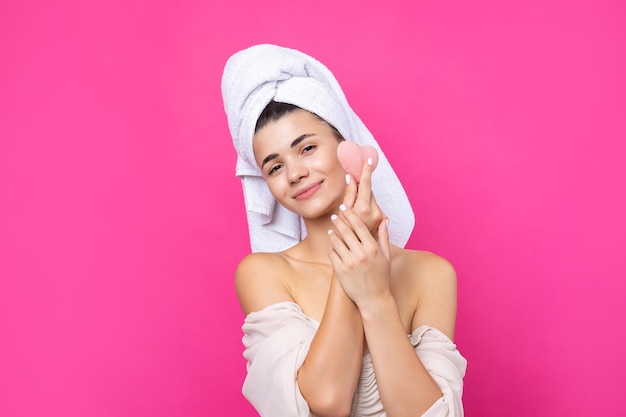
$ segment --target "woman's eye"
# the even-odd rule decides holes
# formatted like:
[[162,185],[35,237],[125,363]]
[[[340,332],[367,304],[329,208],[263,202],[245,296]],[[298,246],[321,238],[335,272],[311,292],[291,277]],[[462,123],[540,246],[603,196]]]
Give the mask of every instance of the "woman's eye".
[[315,147],[315,145],[308,145],[303,148],[303,153],[309,152],[313,150]]
[[268,173],[270,175],[274,173],[280,169],[281,165],[277,164],[277,165],[272,166]]

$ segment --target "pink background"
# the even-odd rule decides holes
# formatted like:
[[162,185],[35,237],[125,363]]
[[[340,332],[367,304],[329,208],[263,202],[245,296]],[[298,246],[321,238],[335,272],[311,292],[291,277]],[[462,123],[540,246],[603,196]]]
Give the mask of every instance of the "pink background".
[[377,137],[408,191],[418,219],[409,247],[431,250],[449,259],[457,269],[459,284],[457,343],[469,362],[464,399],[468,416],[554,416],[623,415],[625,316],[626,180],[625,8],[620,1],[386,1],[384,8],[359,1],[274,2],[215,1],[1,1],[0,5],[0,415],[4,417],[40,416],[255,416],[239,390],[244,376],[240,326],[243,318],[233,292],[232,275],[237,261],[249,251],[240,183],[234,176],[235,159],[221,102],[220,77],[227,56],[254,43],[270,42],[301,49],[328,65],[342,84],[352,105]]

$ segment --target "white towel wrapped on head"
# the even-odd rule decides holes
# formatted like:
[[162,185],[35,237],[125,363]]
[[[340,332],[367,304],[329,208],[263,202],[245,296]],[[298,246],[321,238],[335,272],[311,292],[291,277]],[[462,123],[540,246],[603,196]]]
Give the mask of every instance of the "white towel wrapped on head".
[[384,154],[370,132],[350,107],[342,90],[334,76],[322,63],[299,51],[274,45],[262,44],[235,53],[226,63],[222,80],[222,94],[229,127],[238,156],[235,174],[242,179],[252,251],[273,252],[284,250],[296,244],[307,235],[302,219],[277,203],[270,191],[254,158],[252,143],[257,119],[270,101],[274,101],[291,104],[314,113],[336,128],[346,140],[375,147],[379,154],[379,162],[372,178],[372,189],[380,207],[389,218],[390,242],[403,248],[410,236],[414,225],[414,216],[407,195]]

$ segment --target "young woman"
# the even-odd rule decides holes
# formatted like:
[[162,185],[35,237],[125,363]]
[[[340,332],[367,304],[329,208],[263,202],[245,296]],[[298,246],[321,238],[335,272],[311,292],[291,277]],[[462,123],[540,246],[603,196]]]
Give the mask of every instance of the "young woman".
[[[453,343],[456,311],[456,277],[453,267],[441,257],[428,252],[407,250],[391,243],[389,229],[395,218],[378,203],[372,190],[378,172],[394,179],[384,155],[375,172],[371,160],[365,163],[360,179],[348,175],[339,162],[336,149],[346,134],[357,134],[361,142],[375,143],[348,105],[331,73],[317,61],[299,52],[270,45],[260,45],[236,54],[226,66],[223,82],[223,93],[231,130],[239,156],[238,173],[243,179],[252,242],[270,238],[254,233],[259,226],[252,209],[256,200],[268,200],[250,191],[267,191],[278,204],[259,227],[281,224],[283,208],[298,218],[302,228],[298,242],[276,251],[254,251],[239,263],[235,277],[237,294],[246,318],[243,328],[248,374],[242,391],[262,416],[463,416],[461,396],[466,363]],[[246,177],[255,176],[266,188],[246,185]],[[334,101],[343,112],[333,111],[322,117]],[[245,159],[256,167],[241,168]],[[234,94],[229,94],[236,80],[240,81]],[[323,81],[321,87],[305,80]]]

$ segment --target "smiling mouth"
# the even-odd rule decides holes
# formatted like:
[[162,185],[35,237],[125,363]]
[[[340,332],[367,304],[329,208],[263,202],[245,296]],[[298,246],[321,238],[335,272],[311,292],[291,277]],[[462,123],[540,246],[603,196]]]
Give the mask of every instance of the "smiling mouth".
[[297,200],[303,200],[307,199],[313,195],[320,187],[322,182],[319,182],[297,193],[294,197]]

